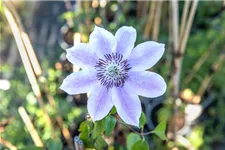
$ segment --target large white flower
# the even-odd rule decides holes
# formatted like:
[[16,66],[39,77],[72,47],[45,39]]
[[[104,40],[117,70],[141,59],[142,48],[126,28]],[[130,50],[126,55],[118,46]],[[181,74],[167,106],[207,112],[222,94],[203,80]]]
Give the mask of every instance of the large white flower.
[[123,26],[118,30],[114,36],[105,29],[96,26],[90,36],[89,43],[80,43],[69,49],[67,49],[67,59],[73,64],[81,67],[83,71],[75,72],[73,73],[66,78],[60,88],[69,94],[75,94],[91,92],[88,101],[88,111],[93,120],[94,121],[103,119],[109,112],[113,106],[115,106],[120,117],[128,124],[138,126],[141,113],[141,104],[138,95],[151,98],[160,96],[165,93],[166,88],[166,84],[163,78],[159,75],[155,73],[146,71],[146,69],[151,68],[163,55],[165,48],[164,44],[157,43],[157,42],[150,41],[137,45],[134,49],[134,45],[136,38],[136,30],[132,27]]

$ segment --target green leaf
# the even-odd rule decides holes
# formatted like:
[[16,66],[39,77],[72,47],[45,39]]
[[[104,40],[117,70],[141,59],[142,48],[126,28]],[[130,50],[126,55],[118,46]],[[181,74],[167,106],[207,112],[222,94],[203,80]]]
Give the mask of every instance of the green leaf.
[[96,121],[94,124],[94,128],[92,133],[92,137],[93,139],[97,138],[100,134],[104,132],[105,128],[105,120],[103,119],[99,121]]
[[61,140],[57,139],[54,139],[50,138],[47,142],[47,146],[49,150],[62,150],[63,146],[62,145]]
[[139,120],[139,127],[142,128],[143,128],[144,124],[145,126],[146,121],[146,117],[144,113],[145,112],[142,112]]
[[131,150],[133,144],[142,139],[140,137],[139,135],[134,133],[130,133],[127,137],[126,143],[127,147],[127,150]]
[[81,140],[87,140],[89,138],[89,134],[88,130],[83,130],[85,131],[80,132],[79,136]]
[[160,137],[162,140],[166,140],[167,139],[165,134],[166,128],[166,121],[161,121],[163,122],[159,122],[161,123],[157,125],[157,127],[150,133],[153,133]]
[[132,150],[149,150],[149,148],[148,143],[144,140],[140,140],[135,143],[133,145],[131,149]]
[[105,132],[106,136],[110,136],[111,133],[115,127],[116,123],[116,118],[113,116],[110,115],[106,117],[105,120]]
[[117,111],[115,107],[116,106],[113,106],[109,114],[115,114]]
[[107,144],[104,139],[100,136],[99,135],[95,141],[94,146],[97,150],[98,150],[102,149],[107,146]]
[[87,121],[83,121],[80,125],[78,131],[81,132],[85,130],[87,130],[88,125],[87,127]]
[[45,150],[45,148],[41,147],[32,146],[28,146],[21,149],[18,150]]

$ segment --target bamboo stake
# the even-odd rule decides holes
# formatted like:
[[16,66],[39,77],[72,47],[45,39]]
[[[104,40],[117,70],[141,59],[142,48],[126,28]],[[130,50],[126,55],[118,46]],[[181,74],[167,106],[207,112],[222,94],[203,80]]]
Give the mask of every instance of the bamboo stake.
[[[81,41],[81,34],[79,33],[74,33],[74,45],[76,45],[80,43]],[[76,72],[80,70],[80,67],[75,65],[73,65],[73,71]]]
[[178,57],[178,46],[179,42],[178,27],[178,17],[179,19],[178,12],[178,2],[179,1],[175,0],[170,2],[171,6],[172,15],[172,30],[173,42],[173,46],[174,52],[173,52],[175,56],[174,59],[174,73],[172,77],[173,87],[173,92],[172,92],[175,99],[177,99],[179,97],[180,83],[180,76],[181,64],[180,66],[181,61],[181,57]]
[[179,21],[178,17],[179,19],[178,10],[178,2],[177,0],[173,0],[172,2],[171,0],[172,15],[172,23],[173,31],[172,29],[173,35],[173,45],[175,53],[178,52],[179,36]]
[[153,27],[152,39],[155,41],[158,41],[158,37],[160,25],[161,13],[163,2],[164,1],[157,1],[157,7],[155,15],[155,19]]
[[[7,8],[10,5],[6,4],[7,5],[5,9],[6,16],[8,20],[14,35],[16,42],[18,46],[19,51],[24,65],[26,73],[27,73],[29,81],[30,81],[34,93],[38,99],[41,107],[44,113],[45,117],[45,118],[52,129],[52,123],[47,111],[45,108],[44,103],[37,80],[32,69],[32,67],[25,49],[25,47],[24,45],[28,40],[29,43],[29,39],[30,38],[26,37],[26,33],[23,34],[24,39],[23,40],[22,38],[22,35],[20,33],[20,29],[23,30],[23,28],[22,24],[18,25],[13,17],[13,16]],[[61,116],[58,115],[56,118],[58,118],[57,121],[67,142],[67,143],[71,149],[74,149],[71,139],[71,137],[68,129],[63,127],[63,121],[61,117]],[[46,89],[47,96],[49,101],[52,106],[55,106],[55,101],[53,97],[49,94],[47,90]],[[17,21],[21,23],[20,19],[13,7],[10,7],[13,11]],[[29,55],[31,60],[33,61],[33,58],[37,56],[34,53],[33,55]],[[32,46],[31,44],[30,46],[28,46],[29,49],[33,47]],[[36,64],[39,65],[38,59],[37,61]],[[54,135],[53,130],[51,130],[53,135]],[[23,43],[23,42],[22,40],[25,42],[25,43]],[[32,66],[35,67],[35,65]]]
[[38,134],[34,127],[34,126],[29,117],[26,111],[23,107],[19,107],[18,110],[21,117],[29,132],[32,138],[32,139],[36,146],[42,147],[44,146],[42,141],[41,140],[41,139]]
[[182,15],[182,18],[180,32],[180,37],[179,35],[180,39],[184,36],[183,35],[184,29],[186,24],[187,18],[187,16],[189,8],[191,1],[187,0],[185,0],[185,3]]
[[151,6],[149,11],[149,15],[147,20],[144,32],[144,36],[147,38],[151,37],[150,36],[153,24],[155,12],[156,6],[156,1],[151,1]]
[[26,52],[25,47],[23,44],[22,38],[21,37],[20,30],[14,18],[8,9],[7,5],[5,5],[4,12],[11,28],[13,34],[19,51],[24,67],[30,83],[34,93],[38,99],[42,110],[43,110],[46,120],[51,127],[52,127],[51,119],[50,118],[46,109],[45,109],[43,100],[41,94],[39,86],[38,86],[36,78],[29,60]]
[[4,139],[1,137],[0,138],[0,144],[1,144],[7,147],[11,150],[17,150],[17,147],[12,144],[8,141]]
[[42,71],[36,55],[34,51],[33,47],[30,40],[28,36],[25,32],[22,32],[21,35],[21,37],[24,43],[24,45],[26,49],[28,55],[30,59],[30,61],[34,70],[35,74],[38,76],[40,76],[42,73]]

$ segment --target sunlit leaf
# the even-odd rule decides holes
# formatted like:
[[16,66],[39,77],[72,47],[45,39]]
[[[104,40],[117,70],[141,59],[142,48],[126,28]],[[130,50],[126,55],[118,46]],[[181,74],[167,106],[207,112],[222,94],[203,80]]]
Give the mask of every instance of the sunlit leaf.
[[133,144],[142,139],[140,137],[139,135],[134,133],[130,133],[127,137],[126,143],[127,147],[128,150],[131,150]]
[[144,113],[142,111],[139,121],[139,127],[143,128],[143,126],[144,126],[146,122],[146,118]]
[[115,107],[116,106],[113,106],[109,114],[115,114],[117,111]]
[[103,119],[99,121],[96,121],[94,124],[94,128],[92,133],[92,137],[93,139],[97,138],[100,134],[104,132],[105,128],[105,120]]
[[149,148],[148,143],[144,140],[140,140],[135,143],[133,145],[131,149],[134,150],[149,150]]
[[79,132],[86,130],[87,130],[87,121],[83,121],[80,125],[78,131],[81,131]]
[[101,150],[102,149],[106,146],[107,146],[107,144],[104,139],[100,136],[99,135],[95,141],[94,146],[97,150]]
[[157,125],[157,127],[151,132],[153,133],[160,137],[162,140],[166,140],[167,139],[165,134],[166,128],[166,121],[163,121]]

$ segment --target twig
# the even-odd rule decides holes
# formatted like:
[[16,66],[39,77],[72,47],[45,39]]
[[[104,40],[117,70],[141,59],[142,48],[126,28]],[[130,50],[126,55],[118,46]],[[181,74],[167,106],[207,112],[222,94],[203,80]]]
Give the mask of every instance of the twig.
[[121,124],[129,129],[139,135],[142,136],[148,135],[153,133],[152,131],[146,132],[142,132],[144,131],[139,132],[135,130],[131,127],[128,125],[124,123],[122,122],[124,121],[120,121],[118,118],[117,121],[120,125]]
[[11,150],[17,150],[17,147],[12,144],[8,141],[4,139],[1,137],[0,138],[0,144],[1,144],[7,147]]
[[34,127],[34,126],[29,117],[26,111],[23,107],[19,107],[18,110],[21,117],[29,132],[31,136],[33,141],[34,141],[35,145],[38,146],[42,147],[44,146],[43,143],[40,138],[37,132]]
[[159,30],[160,26],[161,13],[163,2],[164,1],[157,1],[157,8],[155,14],[155,18],[154,22],[153,27],[152,39],[155,41],[159,40],[158,39]]

